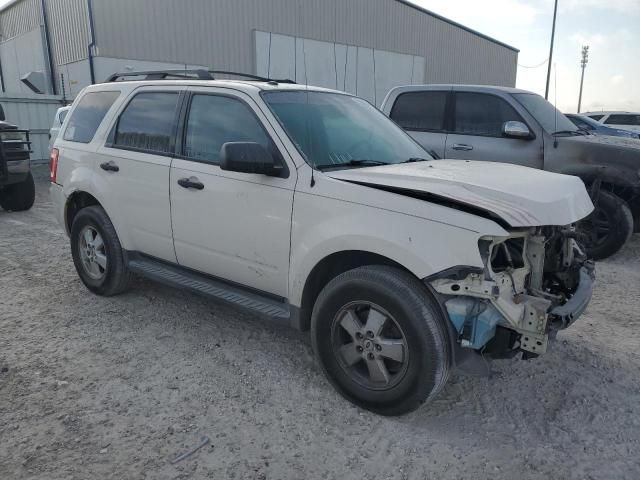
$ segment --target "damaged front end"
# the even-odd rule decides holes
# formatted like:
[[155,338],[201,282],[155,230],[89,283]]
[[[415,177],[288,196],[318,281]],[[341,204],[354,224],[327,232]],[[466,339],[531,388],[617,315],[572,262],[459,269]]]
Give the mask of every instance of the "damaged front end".
[[594,264],[589,261],[576,241],[573,227],[537,227],[512,232],[507,237],[482,237],[479,242],[479,249],[485,268],[458,267],[427,278],[426,283],[437,296],[449,318],[457,341],[458,351],[474,351],[490,358],[507,358],[523,351],[523,358],[529,358],[543,353],[547,350],[549,338],[553,338],[558,330],[568,327],[585,309],[591,298],[594,276]]

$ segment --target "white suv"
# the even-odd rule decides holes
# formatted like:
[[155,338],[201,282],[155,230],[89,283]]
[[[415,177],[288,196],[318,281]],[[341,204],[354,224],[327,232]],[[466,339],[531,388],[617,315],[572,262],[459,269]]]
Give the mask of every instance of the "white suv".
[[411,411],[442,389],[453,366],[468,368],[521,352],[525,358],[546,352],[549,337],[573,322],[586,308],[592,293],[593,269],[577,244],[571,224],[591,213],[593,205],[579,178],[501,163],[437,161],[378,110],[360,98],[339,92],[278,81],[207,80],[209,72],[197,71],[198,78],[187,78],[191,72],[146,75],[141,81],[114,81],[85,88],[76,100],[51,153],[51,193],[59,221],[70,237],[73,260],[83,284],[98,295],[114,295],[125,290],[131,272],[218,299],[311,332],[313,347],[324,372],[342,395],[363,407],[386,415]]

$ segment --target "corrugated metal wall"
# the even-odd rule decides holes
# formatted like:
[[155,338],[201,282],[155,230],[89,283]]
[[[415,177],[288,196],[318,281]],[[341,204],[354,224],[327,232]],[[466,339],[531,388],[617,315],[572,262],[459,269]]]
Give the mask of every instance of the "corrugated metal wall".
[[231,0],[102,0],[94,2],[95,29],[99,55],[181,63],[205,64],[220,69],[255,72],[255,62],[252,30],[257,30],[424,56],[427,60],[426,82],[498,84],[511,86],[515,85],[517,52],[395,0]]
[[0,102],[5,112],[6,117],[8,121],[19,126],[30,130],[30,136],[32,143],[31,147],[32,149],[31,160],[35,162],[40,162],[45,161],[49,158],[48,139],[49,130],[52,124],[55,112],[61,105],[61,97],[50,95],[38,95],[34,94],[26,95],[6,95],[0,94]]
[[[517,51],[395,0],[93,0],[96,43],[95,55],[106,57],[207,65],[215,68],[251,72],[256,71],[254,34],[256,30],[415,55],[426,58],[426,82],[431,83],[466,83],[514,85],[516,77]],[[45,0],[50,28],[50,39],[56,77],[59,82],[59,66],[87,58],[89,35],[87,0]],[[21,0],[0,13],[0,30],[5,40],[36,28],[41,23],[40,0]]]
[[10,6],[0,14],[0,41],[5,41],[28,32],[39,26],[42,18],[41,13],[41,4],[39,0],[23,0]]

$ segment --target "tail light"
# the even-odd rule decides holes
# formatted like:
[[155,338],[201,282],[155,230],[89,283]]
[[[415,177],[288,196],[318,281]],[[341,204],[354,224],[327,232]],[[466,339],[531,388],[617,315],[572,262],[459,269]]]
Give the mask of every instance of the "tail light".
[[58,165],[59,151],[57,148],[53,148],[50,155],[50,182],[56,183],[57,179],[57,169]]

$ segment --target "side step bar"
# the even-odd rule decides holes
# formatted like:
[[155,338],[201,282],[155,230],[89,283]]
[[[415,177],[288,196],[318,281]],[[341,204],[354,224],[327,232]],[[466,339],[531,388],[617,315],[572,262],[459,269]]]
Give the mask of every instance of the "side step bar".
[[127,252],[128,264],[130,271],[155,281],[174,287],[185,289],[224,302],[289,325],[291,316],[289,304],[283,299],[278,299],[231,284],[223,280],[210,277],[176,265],[171,264],[132,252]]

